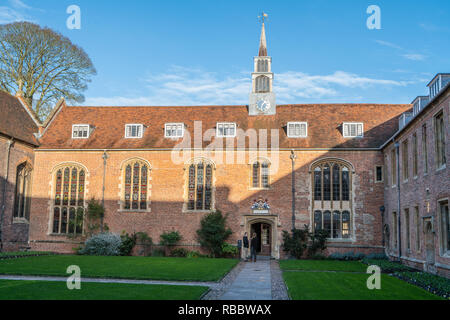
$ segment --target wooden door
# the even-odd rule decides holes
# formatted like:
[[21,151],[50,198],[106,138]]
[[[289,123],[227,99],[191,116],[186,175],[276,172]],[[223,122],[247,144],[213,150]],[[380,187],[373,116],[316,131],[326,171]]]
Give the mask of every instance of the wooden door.
[[262,222],[261,227],[261,254],[264,255],[271,255],[271,226],[268,224],[263,224]]

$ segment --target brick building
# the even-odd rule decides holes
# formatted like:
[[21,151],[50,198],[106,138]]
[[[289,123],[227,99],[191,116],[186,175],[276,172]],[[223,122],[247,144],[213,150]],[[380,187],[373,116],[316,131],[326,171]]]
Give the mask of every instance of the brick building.
[[35,135],[39,132],[40,123],[32,109],[28,107],[24,99],[19,95],[15,97],[0,91],[0,143],[0,248],[3,250],[17,250],[28,245],[29,219],[31,199],[31,187],[34,156],[34,149],[39,145]]
[[[182,245],[199,251],[196,232],[204,215],[217,208],[228,215],[228,224],[233,233],[229,241],[234,244],[246,232],[256,232],[261,241],[260,253],[282,259],[282,231],[308,224],[312,230],[325,229],[329,232],[328,252],[383,252],[386,244],[392,243],[391,215],[397,189],[390,187],[389,155],[393,144],[431,108],[447,107],[442,101],[442,90],[429,103],[421,98],[418,105],[340,104],[311,104],[277,105],[273,85],[272,60],[268,55],[263,24],[258,57],[254,57],[254,68],[249,105],[233,106],[116,107],[108,106],[86,107],[68,106],[62,99],[42,128],[39,147],[35,149],[29,243],[33,249],[69,252],[82,241],[86,226],[78,213],[85,211],[88,200],[94,198],[105,203],[105,222],[113,233],[146,231],[156,242],[164,231],[179,231],[182,236]],[[429,189],[432,194],[438,186],[442,190],[439,202],[448,194],[448,171],[440,169],[446,182]],[[446,135],[441,141],[448,139],[448,109],[445,109],[442,128]],[[449,266],[448,258],[436,258],[440,270]],[[395,257],[395,252],[388,246],[388,253]],[[410,111],[419,113],[411,120]],[[440,145],[444,149],[448,156],[448,147]]]
[[399,259],[413,267],[450,276],[450,224],[448,204],[450,193],[450,170],[446,167],[450,157],[450,148],[446,141],[450,141],[449,121],[450,117],[450,74],[438,74],[429,84],[430,92],[429,96],[419,96],[413,102],[414,107],[412,112],[405,113],[400,120],[400,130],[382,146],[384,156],[386,172],[385,189],[385,241],[387,254]]

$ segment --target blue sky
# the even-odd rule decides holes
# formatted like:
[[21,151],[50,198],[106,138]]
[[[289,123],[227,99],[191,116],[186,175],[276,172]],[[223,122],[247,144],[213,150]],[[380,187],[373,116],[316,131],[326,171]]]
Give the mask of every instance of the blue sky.
[[[48,26],[67,36],[86,51],[93,61],[98,73],[85,93],[87,105],[168,105],[247,104],[253,56],[258,52],[260,28],[257,17],[262,10],[270,14],[266,28],[269,53],[272,57],[277,103],[409,103],[418,95],[426,94],[426,85],[437,72],[450,72],[450,0],[409,1],[403,0],[374,1],[344,0],[281,0],[277,1],[229,0],[174,0],[154,1],[134,0],[122,1],[90,0],[0,0],[0,24],[24,19]],[[78,5],[81,10],[81,30],[69,30],[66,26],[67,15],[66,10],[69,5]],[[365,24],[369,15],[365,12],[369,5],[378,5],[381,10],[381,30],[369,30]]]

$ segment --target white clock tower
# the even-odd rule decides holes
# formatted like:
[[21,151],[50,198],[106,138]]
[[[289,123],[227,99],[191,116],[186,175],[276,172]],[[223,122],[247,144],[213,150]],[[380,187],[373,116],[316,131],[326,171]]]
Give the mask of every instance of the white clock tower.
[[272,59],[268,56],[264,21],[268,14],[263,13],[261,17],[262,21],[262,27],[258,57],[254,57],[254,71],[252,74],[252,91],[249,100],[249,115],[253,116],[258,115],[274,115],[276,111],[275,93],[273,91],[273,84],[274,74],[272,73],[271,66]]

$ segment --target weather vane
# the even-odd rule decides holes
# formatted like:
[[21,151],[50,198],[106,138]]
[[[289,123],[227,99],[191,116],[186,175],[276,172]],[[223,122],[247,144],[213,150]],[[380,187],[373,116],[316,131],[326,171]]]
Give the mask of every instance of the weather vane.
[[267,18],[268,20],[268,14],[263,12],[262,12],[260,16],[258,16],[259,19],[263,24]]

